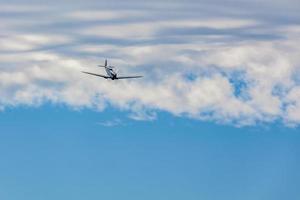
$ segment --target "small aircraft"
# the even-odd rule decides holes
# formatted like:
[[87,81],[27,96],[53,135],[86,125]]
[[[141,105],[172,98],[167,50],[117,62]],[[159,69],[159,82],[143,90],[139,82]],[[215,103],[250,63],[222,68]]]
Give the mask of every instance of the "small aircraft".
[[105,62],[104,66],[100,65],[97,66],[102,67],[104,67],[107,74],[108,75],[105,75],[97,74],[83,71],[81,72],[87,74],[101,77],[107,79],[115,80],[119,79],[123,79],[140,78],[144,76],[117,76],[117,73],[112,69],[115,67],[111,66],[108,66],[107,64],[107,60],[105,60]]

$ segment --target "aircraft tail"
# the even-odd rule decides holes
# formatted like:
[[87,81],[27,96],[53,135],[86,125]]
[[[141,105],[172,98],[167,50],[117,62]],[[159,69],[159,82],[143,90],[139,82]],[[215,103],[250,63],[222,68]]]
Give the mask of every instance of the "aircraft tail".
[[107,59],[105,59],[105,61],[104,65],[97,65],[100,67],[107,67]]

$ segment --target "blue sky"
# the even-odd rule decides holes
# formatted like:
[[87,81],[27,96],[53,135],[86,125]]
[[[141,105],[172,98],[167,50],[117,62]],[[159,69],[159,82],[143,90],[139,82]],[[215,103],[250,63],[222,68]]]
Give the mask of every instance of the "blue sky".
[[[67,1],[54,1],[47,3],[40,1],[0,1],[0,198],[5,200],[28,199],[32,200],[49,199],[196,199],[216,199],[241,200],[266,199],[275,200],[300,198],[298,187],[300,183],[299,165],[300,85],[299,79],[300,71],[300,25],[299,3],[295,0],[281,1],[205,1],[152,1],[148,3],[136,1]],[[95,66],[103,63],[107,57],[109,64],[117,66],[119,75],[142,74],[145,78],[136,80],[110,81],[88,76],[79,71],[104,72]]]
[[[2,199],[97,199],[101,198],[110,199],[248,199],[295,199],[299,197],[298,187],[300,178],[299,169],[299,129],[286,128],[281,125],[276,125],[241,128],[173,117],[165,113],[159,113],[159,119],[151,122],[140,122],[127,121],[126,116],[118,111],[107,111],[103,113],[94,112],[90,110],[75,112],[68,109],[48,106],[37,109],[23,108],[4,111],[0,116],[1,134],[0,146],[1,152],[0,194]],[[117,116],[124,121],[124,126],[106,127],[97,123]]]

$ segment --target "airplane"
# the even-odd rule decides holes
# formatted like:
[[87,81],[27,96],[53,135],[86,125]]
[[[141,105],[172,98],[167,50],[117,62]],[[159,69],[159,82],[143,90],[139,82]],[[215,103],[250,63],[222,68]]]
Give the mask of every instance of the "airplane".
[[123,79],[140,78],[144,76],[118,76],[116,72],[112,69],[115,67],[111,66],[108,66],[107,64],[107,60],[105,60],[104,66],[102,65],[97,65],[100,67],[104,67],[107,75],[104,75],[98,74],[82,71],[82,73],[83,73],[96,76],[102,77],[102,78],[114,80]]

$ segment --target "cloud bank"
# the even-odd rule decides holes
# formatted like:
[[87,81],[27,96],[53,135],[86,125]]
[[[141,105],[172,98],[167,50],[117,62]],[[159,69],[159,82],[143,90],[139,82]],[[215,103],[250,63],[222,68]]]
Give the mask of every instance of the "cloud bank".
[[[231,124],[239,126],[280,121],[288,125],[300,125],[300,13],[298,1],[290,1],[267,1],[262,4],[258,2],[228,1],[226,6],[217,1],[170,1],[147,3],[132,1],[125,3],[115,1],[108,3],[91,1],[87,2],[75,1],[71,6],[67,1],[60,3],[53,2],[46,5],[41,5],[33,1],[27,5],[17,2],[8,4],[0,1],[0,108],[24,106],[38,106],[48,103],[66,105],[74,109],[87,108],[101,111],[108,107],[113,107],[130,113],[130,117],[137,120],[154,120],[158,111],[165,111],[174,115]],[[119,69],[119,74],[143,74],[145,78],[138,80],[108,81],[82,74],[81,69],[100,73],[104,72],[95,66],[102,63],[105,58]]]

